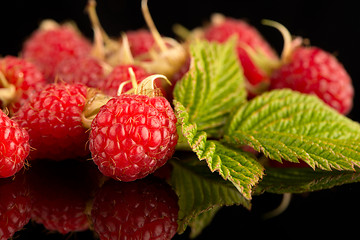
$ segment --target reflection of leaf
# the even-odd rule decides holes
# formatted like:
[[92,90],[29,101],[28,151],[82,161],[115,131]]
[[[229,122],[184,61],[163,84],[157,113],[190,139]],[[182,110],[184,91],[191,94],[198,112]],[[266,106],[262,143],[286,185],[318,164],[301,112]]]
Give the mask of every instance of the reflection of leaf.
[[205,131],[212,136],[219,137],[219,130],[225,123],[230,113],[234,107],[238,106],[246,100],[246,93],[241,65],[238,60],[235,49],[235,41],[233,39],[223,44],[212,43],[205,41],[196,41],[190,45],[190,52],[192,59],[192,64],[187,74],[176,85],[174,91],[174,98],[185,106],[186,110],[189,114],[189,120],[197,125],[200,130]]
[[215,215],[220,209],[220,208],[222,208],[217,206],[200,214],[191,221],[189,225],[191,228],[190,238],[196,238],[200,233],[201,235],[202,230],[210,224]]
[[339,185],[356,182],[360,182],[360,173],[356,172],[348,171],[330,171],[314,170],[310,168],[270,168],[266,170],[266,175],[256,188],[256,192],[265,191],[276,193],[300,193],[328,189]]
[[242,205],[250,209],[250,204],[237,190],[230,182],[225,181],[217,175],[211,173],[206,165],[201,162],[194,156],[192,160],[172,160],[173,167],[173,171],[171,179],[171,183],[179,197],[179,217],[178,224],[179,222],[178,232],[181,233],[185,231],[187,225],[195,219],[198,215],[215,207],[234,205]]
[[248,145],[261,152],[267,157],[274,160],[280,161],[284,160],[292,162],[297,162],[301,159],[313,168],[319,168],[325,170],[337,169],[338,170],[354,170],[354,166],[360,166],[360,148],[359,144],[360,136],[360,125],[352,121],[329,107],[316,97],[299,93],[291,90],[276,90],[264,94],[241,106],[238,110],[232,117],[225,131],[225,142],[233,144]]
[[226,180],[230,180],[234,185],[245,198],[251,199],[251,191],[253,186],[256,185],[263,175],[263,167],[251,154],[238,149],[227,146],[218,141],[212,140],[207,141],[207,136],[205,132],[198,132],[196,124],[190,124],[188,114],[180,102],[174,101],[176,115],[180,124],[182,134],[187,140],[191,148],[197,155],[200,160],[206,160],[208,166],[212,172],[216,171]]

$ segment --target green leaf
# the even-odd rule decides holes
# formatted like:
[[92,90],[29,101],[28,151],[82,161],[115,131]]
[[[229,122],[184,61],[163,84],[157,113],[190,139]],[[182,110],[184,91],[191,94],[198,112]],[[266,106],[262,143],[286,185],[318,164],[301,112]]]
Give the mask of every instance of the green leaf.
[[216,171],[226,180],[228,180],[233,183],[240,193],[247,199],[251,199],[251,188],[257,184],[263,175],[263,166],[257,161],[253,155],[244,151],[224,145],[218,141],[213,140],[207,141],[207,134],[203,131],[197,131],[197,125],[189,122],[189,116],[184,106],[180,102],[174,101],[175,111],[178,121],[181,127],[181,133],[187,140],[190,147],[197,155],[200,160],[206,160],[208,166],[212,172]]
[[270,168],[266,170],[266,175],[256,188],[256,191],[259,192],[265,191],[279,194],[286,193],[301,193],[321,190],[325,189],[329,189],[333,187],[345,184],[352,183],[360,181],[360,172],[340,171],[327,171],[317,170],[315,171],[310,168]]
[[319,168],[323,170],[354,170],[354,166],[360,166],[360,148],[358,143],[360,138],[360,125],[333,110],[316,97],[285,89],[286,90],[275,90],[264,94],[254,99],[240,107],[232,116],[225,130],[224,142],[241,145],[249,145],[269,158],[281,162],[285,160],[292,162],[296,162],[300,159],[304,161],[313,168]]
[[250,202],[244,198],[230,182],[224,180],[217,175],[211,173],[205,164],[201,162],[193,155],[193,159],[172,160],[173,168],[171,183],[179,197],[178,233],[183,233],[189,223],[193,224],[197,217],[201,214],[221,206],[242,205],[249,209],[250,207]]
[[235,49],[235,39],[232,39],[223,44],[215,43],[210,43],[206,41],[196,41],[190,45],[190,53],[192,58],[192,62],[189,70],[182,80],[177,83],[174,90],[174,98],[185,106],[188,113],[190,122],[196,123],[199,129],[205,131],[212,136],[217,137],[221,134],[220,129],[226,122],[230,112],[246,100],[246,93],[242,69],[237,57]]

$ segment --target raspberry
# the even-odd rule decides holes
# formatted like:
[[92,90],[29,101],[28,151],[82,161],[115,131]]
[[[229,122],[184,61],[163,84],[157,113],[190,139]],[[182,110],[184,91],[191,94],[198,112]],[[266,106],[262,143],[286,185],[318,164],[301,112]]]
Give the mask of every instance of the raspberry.
[[123,239],[148,239],[165,240],[170,239],[176,234],[178,210],[177,197],[173,190],[164,182],[157,179],[147,178],[137,181],[127,183],[110,180],[105,183],[95,197],[92,208],[91,215],[95,231],[99,236],[101,240],[110,239],[119,239],[119,235]]
[[95,163],[103,174],[122,181],[132,181],[136,179],[142,178],[151,173],[161,166],[164,165],[174,152],[177,141],[176,120],[174,113],[168,101],[163,97],[152,97],[137,94],[131,95],[124,94],[111,99],[105,105],[101,107],[99,112],[94,119],[91,125],[91,130],[89,142],[89,146],[93,159]]
[[[132,68],[134,72],[136,80],[139,84],[145,77],[149,76],[149,75],[142,67],[134,65],[126,64],[124,65],[118,65],[114,67],[112,71],[105,79],[101,88],[105,93],[111,96],[116,96],[118,91],[118,89],[121,83],[131,80],[131,76],[129,72],[129,68]],[[132,84],[130,82],[124,86],[122,90],[122,92],[126,92],[132,88]]]
[[89,41],[73,28],[67,25],[54,26],[54,23],[44,22],[40,28],[33,33],[24,43],[22,51],[22,56],[35,64],[43,73],[45,77],[49,82],[53,82],[55,77],[54,72],[58,64],[64,60],[64,59],[78,57],[89,55],[92,47]]
[[288,62],[272,73],[271,80],[271,89],[288,88],[304,93],[317,95],[321,99],[330,106],[342,114],[346,114],[351,110],[354,92],[351,79],[341,63],[331,54],[317,47],[297,47],[292,53],[289,58]]
[[126,32],[127,37],[128,39],[131,52],[134,57],[137,57],[144,54],[148,53],[150,49],[154,47],[155,41],[150,31],[143,29],[138,29],[140,30]]
[[69,83],[80,83],[85,85],[89,87],[98,88],[101,86],[103,81],[105,77],[105,72],[99,60],[93,57],[89,56],[82,56],[84,57],[72,58],[68,58],[61,62],[57,67],[55,72],[56,78],[62,81]]
[[79,161],[72,161],[70,160],[58,162],[50,161],[38,161],[34,163],[29,171],[29,179],[32,202],[31,219],[37,223],[43,225],[48,231],[56,231],[62,234],[65,234],[76,231],[83,231],[89,229],[89,224],[86,212],[87,201],[91,199],[91,194],[95,184],[91,175],[87,164]]
[[0,110],[0,167],[0,178],[3,178],[12,176],[21,169],[24,165],[26,159],[29,154],[30,149],[28,132],[23,128],[19,126],[16,122],[8,117],[5,113]]
[[62,160],[68,158],[73,158],[86,156],[89,152],[85,146],[88,138],[88,134],[85,128],[82,127],[81,116],[86,100],[87,92],[87,86],[80,84],[56,83],[52,83],[41,91],[37,93],[24,105],[18,111],[15,116],[21,126],[28,130],[30,137],[30,144],[35,150],[30,153],[31,159],[43,158],[47,158],[55,160]]
[[29,190],[26,179],[24,175],[19,174],[13,179],[8,178],[4,179],[0,179],[0,240],[4,240],[11,239],[15,232],[20,230],[28,223],[30,219],[31,203],[30,197]]
[[[41,88],[46,82],[46,81],[43,75],[35,66],[35,65],[24,59],[13,56],[6,56],[0,60],[0,71],[5,79],[3,79],[4,83],[0,85],[12,85],[15,87],[15,91],[9,99],[0,99],[4,103],[1,105],[5,106],[9,104],[8,108],[9,107],[12,112],[16,112],[19,107],[35,92]],[[10,86],[1,86],[5,88]],[[4,96],[3,94],[0,96]],[[6,104],[6,100],[8,101]]]
[[218,14],[213,16],[212,24],[204,29],[204,36],[206,40],[222,43],[226,41],[231,37],[235,35],[237,38],[237,51],[238,57],[242,65],[245,77],[250,85],[248,87],[248,92],[255,95],[262,91],[264,87],[268,86],[269,82],[269,66],[261,64],[254,59],[250,53],[251,52],[259,56],[267,62],[278,62],[278,56],[272,48],[255,27],[252,26],[243,20],[230,18]]

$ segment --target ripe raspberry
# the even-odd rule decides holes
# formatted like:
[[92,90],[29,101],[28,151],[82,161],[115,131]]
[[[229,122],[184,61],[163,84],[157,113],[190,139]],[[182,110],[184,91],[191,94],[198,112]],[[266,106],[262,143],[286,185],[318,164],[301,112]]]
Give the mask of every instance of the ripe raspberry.
[[351,79],[341,63],[331,54],[317,47],[297,47],[292,53],[289,58],[288,62],[272,73],[271,80],[271,89],[288,88],[304,93],[317,95],[319,98],[342,114],[346,114],[351,110],[354,92]]
[[130,31],[126,32],[127,37],[128,39],[131,52],[134,57],[137,57],[144,54],[148,53],[150,49],[154,47],[155,41],[151,32],[147,30],[143,29],[138,29],[140,30]]
[[[73,28],[66,25],[58,26],[53,27],[54,23],[45,22],[42,26],[45,26],[35,31],[24,43],[22,51],[22,56],[35,64],[43,73],[45,77],[49,82],[53,82],[55,77],[54,72],[58,64],[64,60],[64,59],[78,57],[89,55],[92,47],[89,41]],[[47,23],[53,25],[50,27],[46,27]]]
[[49,161],[38,161],[34,163],[29,171],[29,179],[32,202],[31,219],[37,223],[43,225],[48,231],[56,231],[62,234],[65,234],[76,231],[83,231],[89,229],[89,224],[86,212],[86,205],[91,196],[95,183],[93,180],[86,162],[74,161],[69,160],[59,162]]
[[105,72],[99,60],[93,57],[89,56],[82,56],[84,57],[72,58],[68,58],[58,64],[55,73],[56,78],[62,81],[69,83],[80,83],[85,85],[89,87],[98,88],[102,85],[105,77]]
[[173,190],[164,182],[154,178],[148,178],[137,181],[127,183],[110,180],[105,183],[95,197],[92,208],[91,215],[95,231],[101,240],[112,239],[118,239],[121,235],[121,239],[147,239],[166,240],[170,239],[176,234],[178,211],[177,197]]
[[168,101],[162,97],[151,97],[144,95],[131,95],[123,94],[108,101],[106,105],[102,106],[91,124],[91,130],[89,142],[89,146],[93,159],[95,163],[103,174],[122,181],[132,181],[146,176],[165,164],[174,152],[177,141],[176,120],[174,113]]
[[21,126],[28,130],[30,137],[30,144],[35,150],[30,153],[30,159],[47,158],[55,160],[60,160],[68,158],[73,158],[86,156],[89,152],[85,146],[89,135],[83,127],[81,121],[81,115],[86,101],[87,91],[87,86],[80,84],[56,83],[51,83],[41,91],[37,93],[24,105],[18,111],[15,116]]
[[3,178],[12,176],[21,169],[24,165],[26,159],[29,154],[30,149],[28,132],[23,128],[19,126],[16,122],[8,117],[5,113],[0,110],[0,167],[0,178]]
[[250,85],[248,87],[248,91],[252,94],[257,94],[265,88],[269,83],[269,65],[263,65],[259,62],[255,61],[255,58],[248,54],[250,51],[257,55],[267,62],[278,62],[278,56],[268,43],[257,30],[257,29],[246,22],[242,20],[225,17],[218,14],[213,16],[212,24],[204,29],[204,36],[206,40],[222,43],[226,41],[235,34],[237,38],[237,51],[238,57],[242,65],[245,77]]
[[31,203],[29,191],[25,176],[21,174],[17,174],[15,178],[13,179],[8,178],[4,179],[0,179],[0,240],[12,239],[12,237],[16,232],[20,230],[28,223],[30,219]]
[[[45,78],[39,70],[35,66],[35,65],[24,59],[13,56],[6,56],[0,60],[0,71],[5,79],[3,79],[4,83],[2,84],[0,80],[0,86],[10,84],[14,86],[15,90],[8,100],[8,103],[6,103],[7,99],[1,99],[4,95],[0,93],[0,102],[3,106],[9,104],[11,105],[8,106],[12,112],[16,112],[19,107],[30,97],[30,95],[39,90],[46,82]],[[2,86],[0,89],[8,87],[9,86]]]
[[[136,65],[124,64],[126,65],[117,65],[104,80],[103,84],[101,88],[105,93],[111,96],[116,96],[118,91],[118,89],[121,83],[131,80],[131,76],[129,72],[129,68],[132,68],[134,72],[137,82],[139,83],[146,77],[150,75],[141,67]],[[132,83],[130,82],[124,86],[122,92],[126,92],[132,88]]]

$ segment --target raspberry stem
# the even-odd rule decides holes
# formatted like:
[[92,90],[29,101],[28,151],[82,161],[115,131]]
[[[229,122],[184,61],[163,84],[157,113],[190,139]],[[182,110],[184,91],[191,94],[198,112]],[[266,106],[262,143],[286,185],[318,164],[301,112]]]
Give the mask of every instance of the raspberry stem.
[[94,34],[94,46],[92,52],[94,56],[104,61],[113,66],[119,64],[121,61],[121,56],[117,53],[121,52],[120,43],[111,39],[107,34],[101,25],[98,16],[96,12],[96,0],[89,0],[87,5],[86,10],[88,14],[93,28]]
[[15,85],[9,83],[6,78],[4,74],[0,71],[0,99],[2,103],[2,106],[5,107],[15,100],[16,96],[16,89]]
[[81,116],[83,126],[88,129],[91,127],[92,120],[93,120],[99,111],[101,107],[107,103],[111,98],[111,97],[102,93],[98,90],[93,88],[88,88],[87,101]]
[[55,21],[51,19],[46,19],[42,21],[39,27],[39,29],[47,31],[48,30],[52,30],[56,29],[60,27],[59,23],[58,23]]
[[161,51],[166,51],[167,49],[167,47],[161,36],[156,27],[154,23],[148,8],[148,0],[142,0],[141,4],[143,15],[148,26],[153,36],[156,43],[159,47]]
[[122,59],[123,59],[122,63],[125,64],[134,64],[134,62],[135,62],[132,54],[131,51],[127,35],[124,32],[122,35],[122,49],[121,47],[122,53]]
[[138,94],[147,95],[151,97],[154,97],[159,95],[160,93],[158,90],[157,92],[154,84],[154,81],[159,78],[163,79],[168,83],[171,85],[171,83],[165,75],[159,74],[154,74],[142,80],[135,90],[135,94]]
[[186,51],[183,45],[179,43],[174,39],[162,37],[158,31],[155,25],[148,9],[147,0],[142,0],[141,3],[142,11],[147,25],[155,41],[155,45],[159,46],[149,50],[147,54],[150,57],[151,61],[141,61],[141,59],[136,62],[148,72],[153,73],[160,73],[165,75],[171,79],[174,74],[181,68],[186,61],[187,55]]
[[293,38],[287,28],[283,25],[275,21],[270,20],[266,19],[263,19],[262,22],[265,25],[273,27],[277,29],[282,35],[284,40],[284,44],[283,49],[281,55],[281,63],[285,64],[286,63],[290,60],[292,53],[294,49],[303,44],[303,40],[301,37],[297,37]]
[[[129,90],[126,94],[133,94],[146,95],[150,97],[153,97],[161,95],[161,93],[155,86],[154,81],[159,78],[164,79],[167,83],[171,85],[171,83],[165,75],[159,74],[150,75],[141,81],[140,84],[137,83],[136,76],[131,66],[128,70],[130,75],[130,80],[133,86],[133,88]],[[119,86],[118,95],[118,96],[121,94],[123,86],[128,83],[128,81],[123,83]]]

